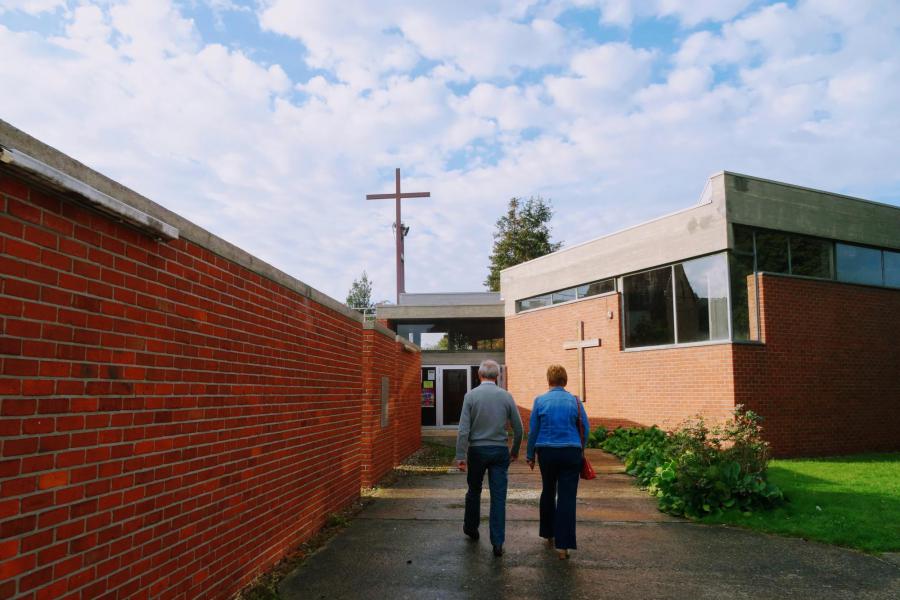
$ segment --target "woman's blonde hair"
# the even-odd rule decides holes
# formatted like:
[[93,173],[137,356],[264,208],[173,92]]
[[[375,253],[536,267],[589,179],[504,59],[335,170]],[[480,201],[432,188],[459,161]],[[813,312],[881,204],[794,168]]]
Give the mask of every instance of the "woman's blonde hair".
[[566,370],[562,365],[556,364],[548,366],[547,373],[547,378],[549,386],[566,386],[568,378]]

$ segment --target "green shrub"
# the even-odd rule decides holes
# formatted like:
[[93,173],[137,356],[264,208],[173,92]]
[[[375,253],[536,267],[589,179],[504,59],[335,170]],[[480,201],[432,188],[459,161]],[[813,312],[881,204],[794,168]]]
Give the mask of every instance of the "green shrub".
[[698,517],[733,507],[745,512],[774,506],[784,501],[781,489],[766,480],[766,470],[769,458],[769,446],[761,437],[760,417],[751,411],[745,411],[738,406],[732,419],[710,429],[700,417],[668,435],[657,427],[618,429],[607,436],[600,447],[624,459],[626,472],[632,475],[658,499],[659,509],[670,514]]
[[608,434],[607,429],[601,425],[588,434],[587,445],[588,448],[600,448],[602,443],[606,438]]
[[655,426],[648,428],[639,427],[625,428],[618,428],[608,435],[601,445],[601,448],[621,458],[625,457],[629,451],[646,442],[653,444],[660,444],[665,441],[666,435],[662,430]]

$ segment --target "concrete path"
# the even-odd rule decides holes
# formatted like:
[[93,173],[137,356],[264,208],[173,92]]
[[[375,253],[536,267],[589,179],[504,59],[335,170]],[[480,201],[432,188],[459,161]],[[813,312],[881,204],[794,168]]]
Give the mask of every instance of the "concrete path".
[[635,487],[616,459],[598,451],[589,452],[599,476],[595,481],[580,483],[578,510],[578,549],[569,561],[560,561],[537,535],[539,476],[520,461],[511,468],[505,556],[493,558],[487,532],[487,484],[485,488],[481,542],[470,542],[461,532],[465,476],[459,473],[421,475],[404,478],[394,487],[380,490],[377,499],[342,532],[281,583],[281,595],[285,600],[352,598],[404,599],[647,598],[900,598],[900,567],[890,561],[820,544],[759,534],[733,528],[701,526],[657,512],[654,501]]

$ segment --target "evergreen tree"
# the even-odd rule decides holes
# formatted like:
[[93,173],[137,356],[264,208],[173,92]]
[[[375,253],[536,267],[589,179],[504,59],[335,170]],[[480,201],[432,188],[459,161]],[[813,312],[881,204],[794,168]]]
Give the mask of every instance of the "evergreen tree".
[[347,306],[365,314],[366,310],[373,308],[374,304],[372,300],[372,281],[367,277],[367,273],[363,271],[361,277],[354,280],[348,293],[346,300]]
[[558,250],[562,244],[551,242],[549,223],[553,213],[550,203],[539,196],[524,200],[514,197],[509,202],[507,213],[497,220],[494,236],[493,251],[490,257],[489,274],[484,284],[492,291],[500,291],[500,271],[504,269]]

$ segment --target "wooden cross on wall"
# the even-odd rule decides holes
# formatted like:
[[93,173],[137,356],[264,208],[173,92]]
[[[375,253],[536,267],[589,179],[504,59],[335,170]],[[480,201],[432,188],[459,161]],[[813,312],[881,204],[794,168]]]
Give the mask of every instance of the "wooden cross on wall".
[[584,402],[586,401],[585,393],[585,373],[584,350],[587,348],[600,346],[600,338],[584,339],[584,321],[578,321],[577,328],[577,339],[573,341],[564,342],[562,347],[566,350],[570,350],[574,349],[578,351],[578,372],[579,394],[579,399]]
[[397,302],[398,306],[400,302],[400,294],[405,293],[405,266],[404,239],[406,232],[401,219],[401,199],[414,198],[430,197],[430,192],[413,192],[401,193],[400,174],[400,169],[396,167],[395,174],[395,192],[382,194],[367,194],[366,199],[370,200],[391,199],[395,199],[395,215],[396,261],[397,283]]

